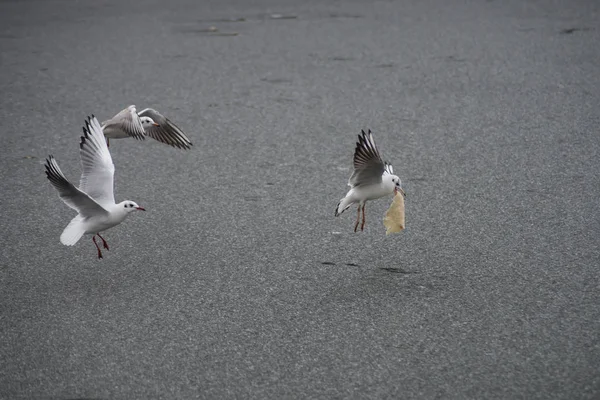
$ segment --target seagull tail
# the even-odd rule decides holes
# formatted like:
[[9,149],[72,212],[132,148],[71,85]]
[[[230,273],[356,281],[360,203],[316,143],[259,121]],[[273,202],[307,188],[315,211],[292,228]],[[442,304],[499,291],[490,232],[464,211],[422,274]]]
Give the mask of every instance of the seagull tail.
[[354,203],[353,201],[349,200],[348,196],[339,201],[335,211],[335,215],[336,217],[340,215]]
[[60,237],[60,240],[63,245],[72,246],[78,242],[85,232],[84,224],[83,223],[83,219],[81,216],[77,216],[71,220],[71,221],[64,230]]

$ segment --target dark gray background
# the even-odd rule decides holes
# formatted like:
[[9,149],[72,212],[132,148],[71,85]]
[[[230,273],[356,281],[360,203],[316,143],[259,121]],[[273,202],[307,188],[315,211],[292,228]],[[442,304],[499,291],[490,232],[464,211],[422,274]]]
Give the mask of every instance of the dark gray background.
[[[600,192],[600,3],[593,1],[272,1],[41,1],[0,1],[1,252],[0,261],[0,397],[5,399],[302,398],[598,398],[600,394],[600,214],[598,209]],[[43,159],[53,153],[66,175],[77,183],[80,172],[78,146],[84,117],[92,113],[106,119],[130,104],[156,107],[188,133],[196,146],[186,153],[152,141],[116,140],[110,146],[116,168],[116,199],[131,199],[148,208],[104,235],[112,247],[99,262],[89,236],[72,248],[60,245],[59,234],[73,216],[44,176]],[[347,189],[354,143],[361,128],[373,130],[381,152],[392,162],[407,191],[407,230],[386,237],[382,219],[391,198],[368,203],[366,232],[353,234],[354,208],[334,219],[334,207]]]

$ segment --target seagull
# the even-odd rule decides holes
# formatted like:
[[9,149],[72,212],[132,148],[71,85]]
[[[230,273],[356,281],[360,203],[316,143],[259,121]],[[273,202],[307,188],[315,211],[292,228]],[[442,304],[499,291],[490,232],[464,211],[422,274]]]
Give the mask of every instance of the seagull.
[[104,249],[109,250],[108,244],[100,233],[121,223],[133,211],[146,211],[133,201],[128,200],[115,204],[113,191],[114,165],[98,120],[93,115],[85,120],[80,145],[80,155],[82,167],[82,173],[78,189],[68,180],[60,169],[54,157],[50,155],[46,160],[45,168],[47,177],[51,183],[57,190],[61,199],[78,213],[65,228],[60,237],[61,243],[68,246],[75,245],[84,234],[93,234],[92,239],[98,251],[98,258],[102,259],[102,253],[96,241],[96,235],[102,240]]
[[361,231],[364,230],[364,226],[366,221],[365,212],[365,208],[367,200],[373,200],[400,192],[404,197],[406,192],[402,189],[400,177],[393,174],[393,169],[391,164],[383,161],[377,148],[372,134],[370,129],[367,134],[361,129],[362,135],[358,135],[353,161],[354,170],[348,182],[348,184],[351,188],[343,199],[341,199],[336,208],[335,213],[336,217],[342,213],[354,203],[358,203],[358,214],[354,229],[356,233],[359,224],[362,210],[362,216]]
[[108,144],[110,138],[115,139],[133,137],[140,140],[144,140],[148,136],[156,140],[174,147],[185,149],[190,149],[192,145],[191,142],[181,129],[157,111],[151,108],[147,108],[138,113],[136,109],[135,105],[130,105],[110,119],[106,121],[102,122],[102,129]]

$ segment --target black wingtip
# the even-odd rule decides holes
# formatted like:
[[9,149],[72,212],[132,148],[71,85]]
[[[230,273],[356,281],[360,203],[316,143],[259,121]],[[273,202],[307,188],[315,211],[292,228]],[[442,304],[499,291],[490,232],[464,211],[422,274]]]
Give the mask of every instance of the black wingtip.
[[80,149],[82,149],[85,142],[86,138],[88,134],[88,133],[85,126],[83,128],[82,126],[83,136],[80,137]]
[[85,120],[85,125],[83,128],[84,135],[86,138],[90,135],[91,127],[89,119],[90,118],[89,115],[87,120]]
[[83,149],[84,144],[86,140],[89,136],[89,130],[90,126],[88,120],[85,120],[85,126],[82,127],[83,132],[83,136],[81,136],[80,147],[80,149]]
[[371,136],[371,131],[369,128],[367,132],[366,133],[364,129],[361,129],[361,134],[358,135],[359,139],[359,143],[368,143],[369,139],[370,134]]
[[52,181],[56,179],[57,172],[56,172],[55,168],[52,164],[52,160],[54,160],[54,159],[53,155],[49,155],[47,159],[46,158],[45,171],[48,179]]
[[364,146],[369,147],[368,144],[368,140],[366,132],[363,130],[361,130],[362,133],[363,134],[358,136],[359,140],[357,143],[357,147],[362,147]]
[[49,155],[46,160],[45,166],[46,170],[46,172],[48,171],[51,165],[52,161],[53,159],[54,161],[54,157],[53,155]]

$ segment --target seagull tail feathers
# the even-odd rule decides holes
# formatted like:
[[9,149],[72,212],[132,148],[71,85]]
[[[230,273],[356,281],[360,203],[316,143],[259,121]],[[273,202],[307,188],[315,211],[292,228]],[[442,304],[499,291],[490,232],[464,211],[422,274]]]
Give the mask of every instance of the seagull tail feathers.
[[83,217],[77,216],[71,220],[71,221],[64,230],[60,237],[60,240],[63,245],[72,246],[78,242],[85,232],[85,229],[83,223]]

